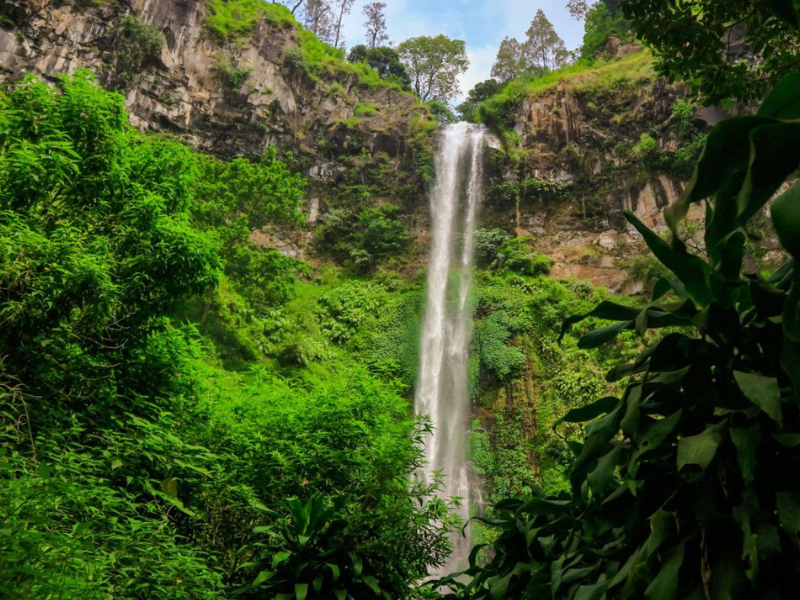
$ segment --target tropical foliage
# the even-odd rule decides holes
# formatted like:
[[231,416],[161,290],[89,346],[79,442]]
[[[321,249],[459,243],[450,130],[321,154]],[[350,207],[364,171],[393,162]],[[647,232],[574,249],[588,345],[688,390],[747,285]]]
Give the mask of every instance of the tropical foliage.
[[[420,464],[419,441],[426,425],[416,425],[403,393],[407,386],[384,369],[374,374],[322,332],[313,338],[307,328],[321,327],[311,309],[295,313],[290,305],[303,289],[294,274],[308,267],[254,244],[252,233],[266,225],[291,227],[298,222],[298,202],[306,184],[271,149],[259,163],[241,159],[225,162],[197,155],[176,141],[141,135],[128,126],[122,96],[103,91],[85,71],[51,86],[29,76],[0,100],[0,270],[0,502],[3,506],[0,536],[0,594],[12,598],[221,598],[238,592],[259,598],[270,585],[313,598],[319,569],[305,570],[298,561],[312,557],[315,565],[339,564],[339,576],[328,570],[323,594],[373,595],[375,589],[399,598],[408,595],[408,582],[419,579],[447,556],[448,506],[408,477]],[[376,209],[364,218],[363,245],[378,253],[404,240],[402,232],[383,237],[387,212]],[[272,361],[287,354],[288,340],[304,343],[304,362],[291,364],[284,377]],[[322,323],[360,322],[346,306],[318,318]],[[313,526],[301,516],[322,506],[337,509]],[[295,509],[290,521],[280,506]]]
[[[498,518],[487,521],[501,530],[489,565],[481,565],[473,551],[466,584],[451,576],[439,583],[452,586],[452,597],[476,598],[535,597],[544,593],[556,598],[785,598],[797,586],[800,489],[780,473],[792,473],[797,460],[799,364],[798,286],[793,257],[770,277],[742,273],[748,224],[798,167],[799,74],[784,78],[755,116],[724,121],[712,131],[688,192],[667,214],[674,237],[671,245],[645,227],[632,213],[625,215],[673,277],[658,282],[649,305],[639,309],[606,301],[586,315],[566,320],[564,330],[589,316],[615,322],[580,338],[581,348],[605,345],[624,331],[664,330],[635,361],[618,365],[607,374],[610,382],[630,378],[621,398],[610,396],[567,413],[558,423],[587,423],[584,442],[569,442],[575,457],[569,471],[572,492],[503,502],[497,506]],[[788,253],[798,253],[798,184],[792,186],[772,204],[772,219]],[[708,258],[690,253],[677,231],[691,203],[708,201],[705,239]]]

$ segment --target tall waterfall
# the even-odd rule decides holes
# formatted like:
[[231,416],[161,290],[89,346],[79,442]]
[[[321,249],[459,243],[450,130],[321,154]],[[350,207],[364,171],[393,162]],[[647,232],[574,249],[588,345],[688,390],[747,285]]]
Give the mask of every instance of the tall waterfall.
[[[428,415],[435,430],[426,441],[425,449],[427,464],[422,471],[425,479],[431,482],[435,471],[444,476],[444,488],[440,493],[442,497],[461,497],[459,516],[466,521],[470,517],[471,489],[468,462],[469,455],[470,397],[468,378],[468,356],[472,316],[469,302],[473,265],[473,241],[479,204],[482,198],[484,133],[482,128],[464,122],[444,128],[436,158],[437,181],[430,197],[432,224],[432,246],[429,264],[427,305],[422,336],[421,364],[414,406],[418,414]],[[470,550],[470,540],[459,533],[453,535],[453,554],[447,567],[451,571],[465,567]]]

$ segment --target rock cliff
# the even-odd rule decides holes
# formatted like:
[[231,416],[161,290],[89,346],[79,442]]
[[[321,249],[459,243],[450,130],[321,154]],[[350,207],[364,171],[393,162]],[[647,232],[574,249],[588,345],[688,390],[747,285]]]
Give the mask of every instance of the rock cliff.
[[514,227],[520,235],[530,235],[534,249],[555,259],[554,277],[586,279],[617,292],[641,292],[644,248],[640,237],[615,210],[631,210],[649,226],[663,231],[663,210],[683,192],[705,132],[721,117],[718,111],[697,109],[687,102],[684,90],[656,76],[646,51],[633,53],[622,51],[622,58],[595,69],[567,73],[563,79],[535,88],[513,104],[513,120],[503,134],[505,152],[497,155],[486,214],[488,222],[505,228]]
[[268,144],[295,151],[308,158],[308,174],[320,180],[336,177],[335,156],[364,149],[398,158],[404,151],[413,119],[424,115],[414,96],[388,86],[367,85],[339,59],[340,69],[332,59],[321,72],[314,72],[297,57],[301,44],[299,28],[289,21],[275,22],[265,18],[258,21],[246,41],[218,39],[207,27],[208,0],[5,0],[0,8],[0,79],[14,80],[29,72],[48,78],[89,67],[107,87],[117,87],[121,50],[120,24],[132,15],[161,33],[163,43],[155,56],[142,62],[140,72],[129,74],[129,84],[122,89],[135,126],[142,130],[171,132],[200,150],[222,156],[259,156]]

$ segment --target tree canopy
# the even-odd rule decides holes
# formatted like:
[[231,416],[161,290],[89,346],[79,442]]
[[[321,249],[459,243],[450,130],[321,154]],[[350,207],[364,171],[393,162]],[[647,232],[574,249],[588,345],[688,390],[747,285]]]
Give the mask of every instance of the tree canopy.
[[469,62],[464,41],[451,39],[443,35],[433,37],[423,36],[410,39],[403,42],[397,47],[401,60],[405,66],[411,79],[412,88],[423,101],[436,100],[447,104],[460,94],[458,77],[468,69]]
[[397,83],[404,89],[411,89],[411,81],[408,73],[397,51],[389,47],[380,47],[370,48],[364,45],[357,45],[351,49],[347,59],[351,62],[365,62],[378,72],[381,78]]
[[386,3],[380,2],[372,2],[364,6],[363,13],[366,18],[365,27],[366,38],[368,47],[373,49],[379,47],[386,46],[389,42],[389,37],[387,33],[386,17],[385,16]]
[[524,45],[520,44],[515,38],[506,37],[501,43],[494,66],[492,67],[491,76],[498,81],[502,83],[507,83],[521,76],[528,68],[528,56]]
[[536,14],[527,32],[527,38],[525,46],[525,53],[529,66],[549,70],[554,70],[565,64],[569,57],[563,40],[559,37],[552,24],[540,8]]

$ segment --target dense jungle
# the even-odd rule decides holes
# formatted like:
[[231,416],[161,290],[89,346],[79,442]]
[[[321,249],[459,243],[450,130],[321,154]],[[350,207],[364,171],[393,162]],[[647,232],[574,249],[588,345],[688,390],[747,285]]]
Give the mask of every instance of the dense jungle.
[[0,0],[0,597],[12,600],[503,600],[791,600],[800,596],[800,277],[800,0],[443,0],[437,4],[415,0]]

